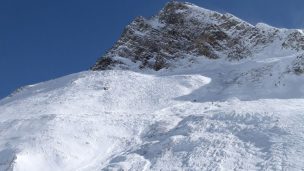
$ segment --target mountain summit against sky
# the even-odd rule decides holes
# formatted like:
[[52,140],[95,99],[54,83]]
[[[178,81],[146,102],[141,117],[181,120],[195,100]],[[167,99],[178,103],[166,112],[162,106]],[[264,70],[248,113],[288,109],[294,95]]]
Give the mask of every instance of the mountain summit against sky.
[[0,100],[0,171],[49,171],[152,170],[304,170],[304,90],[304,35],[301,29],[281,29],[262,24],[252,25],[230,14],[223,14],[205,9],[191,4],[171,1],[158,14],[149,19],[139,17],[126,27],[121,37],[115,44],[90,70],[66,76],[53,80],[23,87],[10,96]]
[[260,23],[254,26],[228,13],[224,14],[202,8],[189,3],[184,3],[175,1],[171,1],[156,15],[148,19],[142,17],[138,17],[129,25],[125,29],[121,37],[109,52],[104,55],[91,69],[98,70],[108,69],[116,67],[125,68],[131,68],[135,67],[140,69],[149,68],[156,70],[172,67],[178,61],[189,56],[206,57],[212,59],[225,58],[232,61],[253,57],[256,54],[267,50],[271,47],[276,46],[273,53],[283,53],[287,50],[294,50],[298,51],[304,49],[304,36],[302,30],[296,30],[279,29]]

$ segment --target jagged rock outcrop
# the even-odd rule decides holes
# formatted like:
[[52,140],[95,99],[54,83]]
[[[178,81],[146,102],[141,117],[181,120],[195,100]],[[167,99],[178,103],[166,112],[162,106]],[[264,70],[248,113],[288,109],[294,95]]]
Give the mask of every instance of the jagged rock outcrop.
[[304,74],[304,54],[303,54],[299,56],[297,56],[297,58],[293,61],[292,65],[292,69],[291,67],[292,72],[293,72],[298,75]]
[[303,32],[301,31],[297,31],[290,33],[287,37],[287,38],[282,45],[284,46],[282,47],[294,49],[298,51],[300,50],[304,50],[304,39]]
[[[126,27],[117,43],[102,57],[97,62],[91,69],[94,70],[100,70],[111,69],[116,67],[126,69],[134,68],[159,70],[163,68],[167,68],[174,65],[174,62],[191,55],[200,58],[207,58],[212,59],[225,58],[232,61],[250,57],[254,53],[259,52],[275,41],[281,41],[282,49],[304,49],[304,36],[296,30],[292,31],[271,27],[264,24],[259,24],[254,26],[230,14],[223,14],[202,8],[189,3],[171,1],[155,16],[149,19],[141,17],[137,17],[131,24]],[[287,31],[291,32],[285,36]]]

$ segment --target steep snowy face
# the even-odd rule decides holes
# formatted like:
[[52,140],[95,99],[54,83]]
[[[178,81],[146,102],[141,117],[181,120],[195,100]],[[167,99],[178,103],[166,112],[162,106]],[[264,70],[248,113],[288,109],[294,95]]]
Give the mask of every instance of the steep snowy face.
[[93,71],[88,71],[77,73],[53,80],[23,87],[5,99],[0,100],[0,171],[50,171],[153,170],[304,170],[304,56],[304,38],[302,30],[292,29],[278,29],[261,23],[253,26],[229,14],[222,14],[195,6],[189,3],[171,2],[155,16],[150,19],[139,17],[127,26],[121,37],[111,50],[92,67]]
[[200,58],[206,58],[213,59],[224,58],[231,61],[240,60],[246,58],[251,57],[255,54],[264,52],[266,47],[276,47],[271,49],[277,53],[283,53],[287,50],[296,51],[302,51],[304,48],[304,36],[302,30],[291,30],[275,28],[261,23],[254,26],[230,14],[223,14],[196,6],[192,4],[173,1],[167,4],[157,15],[149,19],[141,17],[136,18],[132,23],[125,28],[121,37],[109,52],[104,55],[92,68],[94,70],[100,70],[117,68],[130,69],[149,69],[158,70],[175,66],[176,62],[189,56]]

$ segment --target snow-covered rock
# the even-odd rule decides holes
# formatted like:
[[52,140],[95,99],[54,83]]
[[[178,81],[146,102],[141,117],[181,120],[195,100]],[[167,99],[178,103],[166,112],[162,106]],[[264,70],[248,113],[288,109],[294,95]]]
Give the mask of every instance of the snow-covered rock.
[[224,14],[198,7],[193,4],[171,1],[156,15],[148,19],[142,17],[138,17],[129,25],[125,28],[121,37],[109,51],[101,58],[97,62],[92,68],[94,70],[99,70],[119,68],[133,70],[137,68],[143,70],[149,69],[158,70],[175,66],[178,61],[189,55],[201,58],[217,59],[222,58],[233,61],[252,57],[256,54],[265,52],[265,47],[272,47],[272,52],[281,54],[287,51],[303,51],[304,47],[304,36],[302,30],[296,30],[280,29],[261,23],[254,26],[228,13]]
[[10,96],[0,100],[0,171],[56,171],[139,170],[304,170],[304,144],[304,69],[302,41],[303,37],[301,30],[292,30],[275,28],[261,23],[254,26],[230,14],[222,14],[187,3],[173,2],[167,4],[161,12],[150,19],[138,18],[127,27],[122,36],[110,51],[96,63],[92,71],[86,71],[66,76],[53,80],[23,87]]

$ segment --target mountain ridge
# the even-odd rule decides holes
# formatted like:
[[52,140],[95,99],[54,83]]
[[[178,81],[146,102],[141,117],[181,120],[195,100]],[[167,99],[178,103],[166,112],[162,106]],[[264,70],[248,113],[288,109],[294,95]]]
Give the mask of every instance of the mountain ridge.
[[[301,30],[278,29],[262,24],[252,25],[244,23],[239,19],[228,14],[215,14],[212,21],[212,12],[187,3],[170,2],[160,14],[149,20],[140,17],[126,28],[122,37],[106,55],[90,70],[76,73],[48,81],[23,87],[10,96],[0,100],[0,171],[63,171],[156,170],[304,170],[304,124],[304,62]],[[158,22],[160,16],[167,24]],[[182,17],[176,18],[176,9]],[[237,37],[242,38],[235,43]],[[211,14],[210,20],[205,19]]]
[[281,41],[281,49],[292,49],[298,51],[304,49],[304,36],[300,30],[296,29],[280,29],[260,23],[254,26],[228,13],[223,14],[202,8],[190,3],[184,2],[171,1],[156,15],[148,19],[142,17],[138,17],[125,28],[121,37],[107,53],[101,58],[97,62],[92,68],[92,70],[101,70],[115,68],[129,69],[134,68],[159,70],[164,68],[168,68],[183,56],[191,55],[198,57],[206,57],[212,59],[216,59],[225,57],[229,60],[239,60],[245,58],[252,57],[254,53],[262,51],[265,46],[269,46],[276,41]]

